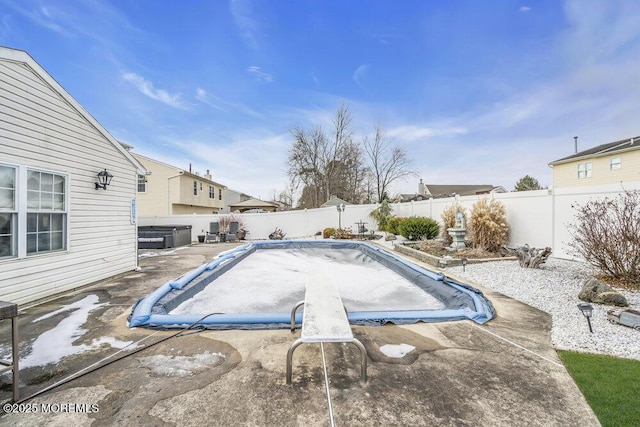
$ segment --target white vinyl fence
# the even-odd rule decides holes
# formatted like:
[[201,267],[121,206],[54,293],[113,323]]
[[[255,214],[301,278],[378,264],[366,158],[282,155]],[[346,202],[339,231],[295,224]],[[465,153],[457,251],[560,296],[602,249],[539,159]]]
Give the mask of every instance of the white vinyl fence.
[[[640,190],[640,182],[621,184],[593,187],[560,188],[521,192],[439,199],[431,199],[423,201],[393,204],[393,215],[402,217],[421,216],[431,217],[441,223],[441,212],[448,206],[457,201],[470,211],[475,202],[485,197],[491,197],[503,203],[506,209],[507,219],[511,229],[509,245],[521,245],[527,243],[531,246],[538,247],[551,246],[554,257],[571,259],[567,244],[572,239],[567,226],[574,221],[576,210],[571,206],[584,204],[590,200],[608,197],[613,198],[627,190]],[[314,238],[317,233],[328,227],[338,227],[340,222],[343,228],[352,227],[353,232],[357,231],[357,222],[364,221],[369,230],[377,229],[377,224],[369,215],[378,205],[348,205],[341,214],[333,207],[270,213],[233,214],[240,219],[248,231],[247,240],[264,240],[277,228],[281,228],[288,238]],[[138,225],[192,225],[192,241],[197,241],[197,235],[202,234],[209,229],[209,222],[218,221],[220,215],[176,215],[170,216],[138,217]]]

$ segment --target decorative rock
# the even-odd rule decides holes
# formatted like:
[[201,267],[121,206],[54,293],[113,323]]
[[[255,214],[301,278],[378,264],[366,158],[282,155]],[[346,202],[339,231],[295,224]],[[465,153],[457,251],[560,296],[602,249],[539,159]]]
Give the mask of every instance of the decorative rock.
[[626,307],[629,305],[625,297],[608,285],[596,279],[591,278],[585,283],[578,296],[579,299],[583,301],[596,303],[600,304],[611,305],[622,307]]

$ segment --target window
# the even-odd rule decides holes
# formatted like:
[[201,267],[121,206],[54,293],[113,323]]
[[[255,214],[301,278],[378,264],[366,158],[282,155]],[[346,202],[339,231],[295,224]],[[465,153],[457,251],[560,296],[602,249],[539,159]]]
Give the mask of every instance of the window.
[[198,192],[198,185],[197,181],[194,181],[193,184],[193,195],[196,196],[197,196]]
[[215,187],[211,186],[209,186],[209,198],[211,199],[215,199]]
[[203,185],[201,181],[200,186],[200,191],[204,190],[203,189]]
[[582,163],[578,164],[578,178],[580,179],[584,178],[588,178],[592,176],[592,163],[590,162],[585,162],[587,163]]
[[67,207],[68,203],[67,188],[67,176],[58,173],[27,168],[17,165],[13,166],[0,164],[0,259],[14,257],[23,257],[47,252],[63,250],[67,249]]
[[12,257],[16,257],[16,232],[17,220],[16,197],[16,168],[7,166],[0,165],[0,258]]
[[615,157],[610,159],[610,170],[617,170],[621,168],[621,160],[619,157]]
[[66,224],[65,193],[66,189],[65,176],[33,170],[27,170],[27,238],[26,243],[28,255],[57,250],[66,249]]
[[222,189],[219,189],[219,193],[218,191],[219,196],[219,200],[222,200]]
[[146,191],[147,183],[146,176],[144,175],[138,175],[137,186],[137,191],[143,193],[147,192]]

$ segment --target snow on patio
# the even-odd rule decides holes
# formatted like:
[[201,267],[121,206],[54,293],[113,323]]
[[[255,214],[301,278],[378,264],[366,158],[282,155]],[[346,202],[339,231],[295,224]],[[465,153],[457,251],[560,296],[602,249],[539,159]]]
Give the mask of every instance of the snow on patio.
[[70,312],[68,316],[61,320],[55,327],[40,334],[32,343],[30,353],[20,360],[20,368],[46,365],[52,363],[57,363],[65,357],[95,349],[104,344],[120,349],[132,344],[132,341],[121,341],[111,337],[102,337],[94,340],[89,344],[73,344],[89,330],[81,328],[87,321],[90,312],[107,304],[99,302],[98,295],[90,295],[71,304],[64,306],[57,310],[34,319],[31,323],[36,323],[60,314]]

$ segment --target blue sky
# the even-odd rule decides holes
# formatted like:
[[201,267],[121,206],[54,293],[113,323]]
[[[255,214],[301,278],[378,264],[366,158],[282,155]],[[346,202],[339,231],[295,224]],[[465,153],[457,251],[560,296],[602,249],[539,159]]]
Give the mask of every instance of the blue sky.
[[517,180],[528,173],[545,185],[552,185],[549,162],[573,153],[573,136],[579,136],[580,149],[640,134],[638,122],[640,103],[640,1],[591,0],[461,0],[441,1],[287,0],[177,1],[159,0],[113,1],[91,0],[0,0],[0,45],[27,51],[116,138],[133,146],[135,152],[187,169],[190,163],[201,173],[210,168],[214,180],[230,187],[265,199],[287,187],[286,158],[292,139],[289,130],[296,126],[310,128],[320,123],[329,132],[332,114],[343,101],[350,106],[356,138],[372,133],[376,123],[411,156],[418,176],[396,184],[394,192],[416,192],[418,177],[431,184],[493,184],[512,189]]

